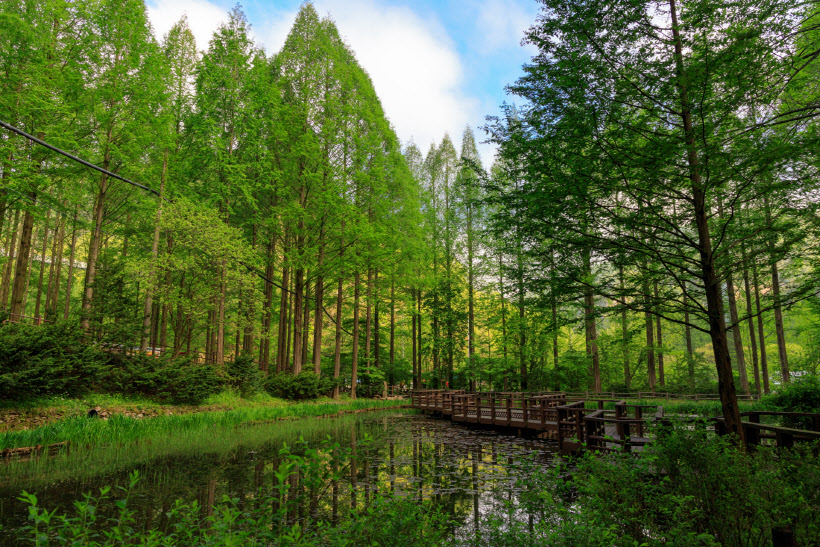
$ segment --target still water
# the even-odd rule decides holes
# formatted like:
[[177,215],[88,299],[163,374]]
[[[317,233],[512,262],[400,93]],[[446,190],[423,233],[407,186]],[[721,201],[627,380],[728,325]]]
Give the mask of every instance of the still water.
[[139,525],[163,528],[163,516],[178,498],[189,504],[196,500],[204,509],[225,496],[238,499],[241,506],[261,489],[273,490],[283,442],[292,445],[302,436],[308,445],[316,446],[329,441],[351,449],[356,458],[345,462],[344,482],[335,486],[334,503],[367,504],[377,492],[388,492],[417,499],[430,499],[454,516],[457,523],[454,534],[468,533],[486,515],[505,515],[516,519],[524,517],[516,508],[516,497],[530,472],[551,465],[555,444],[537,439],[528,440],[415,414],[387,411],[357,417],[304,420],[303,428],[298,421],[285,426],[274,424],[254,427],[253,435],[244,437],[236,444],[223,444],[236,430],[206,433],[224,440],[219,448],[200,448],[155,456],[128,457],[128,448],[103,472],[94,472],[94,460],[103,458],[103,453],[68,456],[61,473],[52,472],[56,479],[50,481],[48,468],[37,478],[0,482],[0,545],[15,545],[19,529],[27,524],[27,507],[16,499],[22,490],[35,493],[41,506],[62,513],[85,493],[96,492],[103,486],[127,485],[130,472],[138,469],[141,479],[127,503],[138,511]]

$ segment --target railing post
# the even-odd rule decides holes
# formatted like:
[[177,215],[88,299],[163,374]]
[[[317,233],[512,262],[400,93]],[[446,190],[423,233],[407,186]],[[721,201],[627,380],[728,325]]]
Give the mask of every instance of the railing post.
[[576,409],[575,414],[576,430],[579,443],[583,444],[585,442],[584,421],[584,415],[582,410]]
[[781,448],[789,448],[793,446],[794,440],[793,436],[789,433],[780,430],[775,431],[777,446]]
[[[748,450],[751,446],[760,445],[760,432],[758,429],[751,427],[746,427],[742,421],[741,423],[743,428],[744,438]],[[756,423],[750,419],[750,423]],[[759,422],[759,415],[758,417],[758,424]]]
[[563,440],[562,423],[564,415],[564,411],[560,406],[557,410],[557,438],[559,455],[563,449]]
[[507,426],[511,426],[512,404],[512,394],[508,395],[507,396],[505,400],[507,413]]
[[[639,437],[643,437],[644,430],[644,426],[643,421],[637,422],[637,432]],[[643,420],[642,413],[642,409],[639,405],[635,409],[635,415],[636,419]]]
[[522,414],[524,426],[526,429],[528,422],[528,410],[529,398],[524,396],[522,396]]
[[491,394],[489,399],[490,403],[490,408],[491,422],[495,425],[496,409],[496,404],[495,395]]

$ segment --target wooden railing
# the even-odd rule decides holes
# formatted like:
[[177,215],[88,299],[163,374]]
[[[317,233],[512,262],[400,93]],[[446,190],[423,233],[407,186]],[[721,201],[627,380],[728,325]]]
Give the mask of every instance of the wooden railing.
[[[642,447],[651,442],[652,438],[648,436],[650,427],[669,423],[669,420],[664,418],[664,407],[651,405],[629,405],[624,401],[617,402],[613,411],[598,410],[589,414],[585,418],[584,439],[588,447],[603,450],[621,450],[630,451],[635,447]],[[644,409],[650,409],[649,415],[645,415]]]
[[8,318],[3,323],[23,323],[30,322],[35,325],[50,324],[54,322],[51,320],[46,320],[43,316],[39,316],[33,317],[20,314],[8,314]]
[[[595,398],[604,398],[609,402],[614,402],[622,400],[633,400],[660,399],[668,401],[673,400],[689,400],[697,402],[704,401],[719,401],[720,397],[718,393],[698,394],[683,394],[667,392],[651,391],[625,392],[603,391],[600,392],[588,391],[582,392],[566,392],[567,397],[587,400]],[[737,394],[738,400],[756,400],[760,398],[760,394]]]
[[[741,420],[746,447],[751,450],[772,440],[775,446],[788,448],[794,445],[795,441],[815,441],[820,440],[820,413],[806,413],[762,411],[741,412]],[[765,416],[784,417],[795,417],[806,418],[811,424],[809,429],[798,429],[761,423],[761,417]],[[728,433],[724,418],[714,418],[715,426],[715,432],[719,435],[724,435]],[[744,422],[743,418],[748,418]]]
[[[520,434],[527,431],[548,435],[558,441],[560,452],[573,452],[585,446],[597,450],[639,450],[653,441],[658,429],[671,424],[671,419],[664,415],[664,408],[659,405],[628,404],[626,400],[615,401],[614,410],[605,410],[605,404],[612,401],[606,398],[595,398],[579,400],[560,392],[522,393],[518,392],[498,392],[466,393],[461,390],[412,390],[411,395],[411,407],[443,415],[457,422],[475,423],[517,429]],[[769,412],[742,412],[744,433],[748,446],[754,446],[769,438],[778,446],[787,447],[798,441],[820,439],[820,414]],[[808,417],[813,425],[809,431],[761,423],[761,416],[783,417],[792,416]],[[718,435],[726,434],[725,425],[721,417],[711,420]]]

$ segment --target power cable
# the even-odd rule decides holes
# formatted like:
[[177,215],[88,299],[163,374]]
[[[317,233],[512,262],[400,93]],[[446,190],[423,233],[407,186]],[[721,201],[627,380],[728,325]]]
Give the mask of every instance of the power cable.
[[1,120],[0,121],[0,126],[62,155],[80,163],[85,166],[98,171],[111,177],[117,179],[154,194],[160,198],[160,193],[151,188],[132,181],[100,167],[73,155],[68,152],[47,143],[21,130]]
[[[155,195],[159,198],[165,201],[170,202],[166,197],[161,196],[159,192],[147,186],[135,182],[109,171],[48,143],[28,133],[5,122],[0,119],[0,126],[64,156],[85,166],[149,192]],[[295,296],[295,292],[277,283],[244,262],[237,261],[250,272],[266,282]],[[322,309],[335,325],[336,320],[321,303]],[[45,204],[46,208],[65,215],[66,213]],[[313,296],[303,295],[304,300],[318,300]],[[352,333],[342,327],[343,331],[352,337]]]

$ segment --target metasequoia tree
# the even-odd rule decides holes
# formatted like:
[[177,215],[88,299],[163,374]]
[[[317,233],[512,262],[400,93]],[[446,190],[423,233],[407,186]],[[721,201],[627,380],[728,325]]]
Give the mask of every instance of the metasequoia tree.
[[[584,2],[547,0],[538,22],[529,31],[526,38],[541,50],[511,90],[529,102],[516,115],[497,121],[490,127],[504,157],[508,158],[525,184],[507,198],[533,242],[549,237],[559,241],[561,274],[635,311],[643,311],[710,335],[725,420],[730,430],[741,435],[722,296],[725,281],[740,265],[733,250],[756,229],[739,225],[736,214],[741,206],[756,204],[764,195],[789,196],[792,206],[766,224],[766,235],[788,229],[789,222],[810,211],[803,197],[814,173],[805,159],[809,133],[773,130],[817,109],[811,104],[785,112],[776,108],[788,79],[808,64],[790,53],[800,32],[801,9],[781,0],[727,4],[720,2]],[[615,274],[589,277],[589,269],[574,259],[578,254],[623,265],[629,282],[622,289]],[[787,237],[769,241],[769,252],[782,260],[798,250],[799,236],[790,230]],[[640,281],[648,264],[661,275],[657,297],[652,282]],[[799,279],[777,301],[801,295]],[[727,214],[717,214],[720,199]]]

